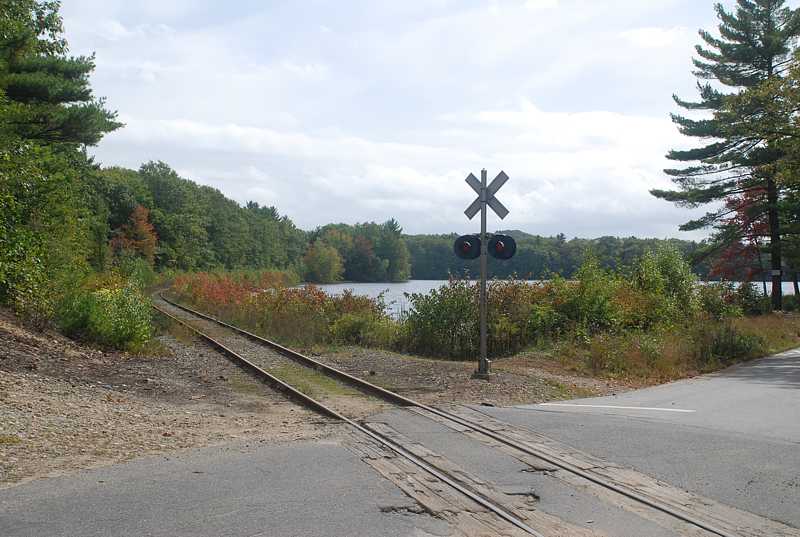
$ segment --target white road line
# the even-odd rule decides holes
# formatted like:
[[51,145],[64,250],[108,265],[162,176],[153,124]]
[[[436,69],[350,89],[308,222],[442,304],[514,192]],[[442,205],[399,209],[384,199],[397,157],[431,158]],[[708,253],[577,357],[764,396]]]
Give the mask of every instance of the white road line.
[[616,409],[629,410],[663,411],[666,412],[689,413],[693,413],[697,411],[693,410],[670,408],[641,407],[627,406],[600,405],[582,404],[552,403],[543,403],[538,406],[570,407],[587,408]]

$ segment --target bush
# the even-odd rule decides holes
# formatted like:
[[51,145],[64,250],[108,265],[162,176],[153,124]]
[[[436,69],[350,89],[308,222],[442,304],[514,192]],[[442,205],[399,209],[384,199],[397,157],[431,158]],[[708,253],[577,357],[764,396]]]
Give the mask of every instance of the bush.
[[362,345],[371,347],[392,348],[397,338],[397,325],[388,319],[381,319],[371,315],[347,313],[341,316],[331,325],[331,334],[336,343]]
[[390,347],[396,339],[396,328],[386,316],[383,296],[373,298],[355,295],[349,291],[331,297],[314,285],[299,287],[285,287],[296,280],[295,274],[276,271],[185,274],[175,279],[172,290],[180,300],[228,321],[284,343],[306,347],[328,343],[352,343]]
[[[800,297],[793,295],[787,295],[783,297],[783,310],[789,312],[795,312],[800,310]],[[763,300],[766,301],[769,307],[769,297],[763,297]]]
[[619,278],[600,267],[596,259],[590,257],[576,273],[577,286],[565,287],[565,291],[570,289],[574,292],[567,294],[567,300],[561,307],[566,317],[575,321],[580,328],[591,334],[617,326],[621,319],[621,313],[617,304],[613,299],[621,284]]
[[143,289],[154,285],[158,279],[158,276],[154,270],[152,264],[142,257],[128,254],[125,254],[118,257],[115,262],[117,271],[123,278],[133,283]]
[[734,302],[741,310],[745,315],[758,315],[766,313],[771,310],[770,298],[759,293],[755,285],[751,282],[743,282],[736,290],[733,296]]
[[735,292],[732,284],[728,282],[724,282],[714,283],[710,282],[706,284],[698,286],[698,297],[702,311],[714,319],[719,320],[730,317],[736,317],[742,314],[741,308],[735,304]]
[[58,323],[62,331],[67,335],[116,349],[139,350],[152,336],[151,311],[149,299],[143,294],[137,285],[129,284],[94,289],[81,289],[67,297],[58,308]]
[[742,333],[729,319],[721,322],[697,323],[689,327],[689,337],[692,343],[693,358],[699,370],[709,370],[716,369],[720,364],[727,365],[739,360],[763,355],[767,350],[765,341],[760,335]]
[[479,338],[477,287],[468,281],[460,280],[452,280],[449,284],[434,290],[427,294],[408,294],[410,309],[403,322],[401,344],[404,349],[416,353],[462,359],[471,358],[478,354]]

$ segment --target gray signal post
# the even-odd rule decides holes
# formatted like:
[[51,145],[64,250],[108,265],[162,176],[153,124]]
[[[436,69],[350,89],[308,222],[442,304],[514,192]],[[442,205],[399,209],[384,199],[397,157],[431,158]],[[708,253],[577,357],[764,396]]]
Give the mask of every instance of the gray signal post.
[[503,220],[509,212],[495,196],[501,187],[508,181],[509,177],[502,170],[487,187],[487,171],[482,168],[480,182],[471,172],[466,180],[470,187],[478,194],[478,198],[465,210],[465,215],[471,220],[479,211],[481,215],[481,226],[480,239],[481,243],[480,260],[480,354],[478,369],[474,374],[474,378],[488,379],[490,374],[490,362],[487,355],[487,282],[488,260],[487,219],[487,205]]

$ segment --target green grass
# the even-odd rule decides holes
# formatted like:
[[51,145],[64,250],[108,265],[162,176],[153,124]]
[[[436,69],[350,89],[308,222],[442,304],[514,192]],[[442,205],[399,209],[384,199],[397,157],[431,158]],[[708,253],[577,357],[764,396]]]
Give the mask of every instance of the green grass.
[[240,394],[249,395],[256,395],[263,394],[265,387],[258,382],[250,378],[241,378],[237,377],[229,378],[228,383],[230,389]]
[[5,445],[14,445],[19,444],[23,441],[16,435],[12,435],[0,434],[0,446]]
[[325,375],[317,371],[298,365],[287,365],[282,366],[271,369],[270,373],[299,390],[303,393],[312,397],[317,398],[324,396],[349,396],[360,395],[360,392]]

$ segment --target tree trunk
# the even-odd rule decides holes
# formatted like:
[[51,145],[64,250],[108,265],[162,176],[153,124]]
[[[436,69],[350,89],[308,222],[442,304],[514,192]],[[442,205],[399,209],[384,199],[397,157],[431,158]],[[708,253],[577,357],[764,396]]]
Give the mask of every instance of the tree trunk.
[[773,311],[780,311],[782,308],[782,259],[780,226],[778,210],[778,188],[773,176],[771,175],[767,177],[767,193],[770,242],[771,272],[772,289],[771,296],[771,303]]
[[761,250],[761,246],[757,239],[755,242],[758,258],[762,284],[763,292],[763,296],[766,297],[768,293],[766,283],[766,272],[764,268],[763,258]]
[[798,281],[798,277],[799,273],[795,270],[793,280],[794,292],[796,299],[800,299],[800,284]]

